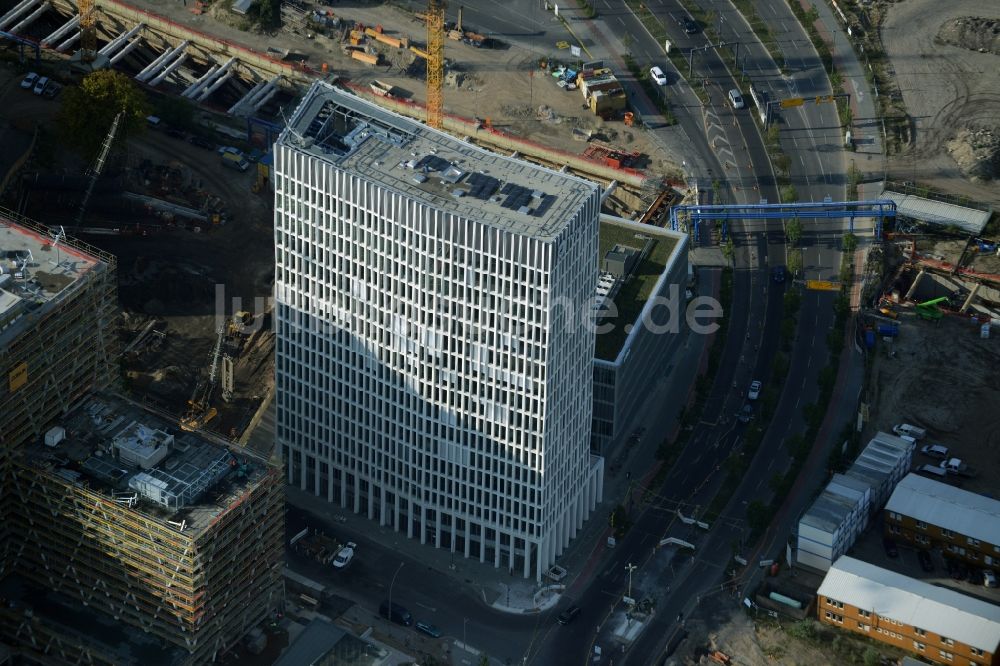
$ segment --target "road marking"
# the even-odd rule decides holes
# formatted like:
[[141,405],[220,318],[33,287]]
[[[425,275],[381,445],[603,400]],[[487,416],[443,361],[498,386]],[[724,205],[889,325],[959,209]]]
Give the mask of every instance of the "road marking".
[[433,613],[437,612],[436,611],[436,608],[422,604],[423,603],[416,602],[416,605],[429,611]]

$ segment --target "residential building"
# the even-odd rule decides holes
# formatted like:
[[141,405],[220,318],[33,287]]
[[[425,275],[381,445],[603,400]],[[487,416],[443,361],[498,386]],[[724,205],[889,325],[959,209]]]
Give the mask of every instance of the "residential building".
[[1000,663],[997,654],[1000,641],[1000,607],[957,592],[908,577],[844,555],[832,565],[818,591],[817,610],[820,622],[858,633],[940,664],[960,664],[964,666],[985,666]]
[[599,325],[593,364],[594,384],[594,401],[591,445],[593,453],[606,454],[610,445],[619,440],[645,404],[657,381],[665,375],[678,349],[686,327],[685,310],[687,303],[685,284],[688,278],[687,235],[602,214],[600,223],[598,259],[600,267],[595,305],[606,316],[597,318]]
[[321,81],[307,92],[275,146],[277,440],[290,483],[421,541],[539,579],[572,539],[602,495],[603,460],[588,450],[592,415],[594,332],[589,320],[596,276],[600,190],[584,179],[489,152],[391,112]]
[[59,663],[130,664],[190,666],[212,663],[263,620],[282,608],[284,484],[280,467],[202,435],[179,430],[173,421],[112,394],[92,393],[53,422],[62,436],[28,441],[14,454],[5,512],[12,543],[0,594],[8,602],[0,607],[0,640],[11,644],[29,663],[54,663],[51,655],[59,655]]
[[960,489],[948,484],[910,473],[899,483],[885,507],[884,525],[887,534],[924,549],[941,548],[947,556],[965,560],[971,564],[982,567],[996,567],[1000,561],[1000,501]]

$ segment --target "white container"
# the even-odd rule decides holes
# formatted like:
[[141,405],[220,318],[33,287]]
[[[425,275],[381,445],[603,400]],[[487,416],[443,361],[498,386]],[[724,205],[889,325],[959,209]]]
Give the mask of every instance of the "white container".
[[47,447],[55,447],[62,441],[65,439],[66,432],[64,427],[60,426],[56,426],[47,431],[44,437],[44,442]]

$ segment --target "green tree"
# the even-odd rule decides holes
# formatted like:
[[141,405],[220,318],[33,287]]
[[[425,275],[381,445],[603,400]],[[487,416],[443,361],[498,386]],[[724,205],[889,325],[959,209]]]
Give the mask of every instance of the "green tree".
[[119,146],[123,143],[122,139],[140,132],[145,127],[145,118],[150,112],[150,106],[144,94],[126,74],[110,70],[102,70],[87,75],[78,87],[69,87],[64,91],[61,107],[57,115],[58,125],[63,143],[75,150],[88,161],[97,153],[109,130],[116,115],[121,111],[126,112],[117,134]]
[[852,233],[846,233],[843,237],[842,242],[843,250],[847,253],[852,253],[856,250],[858,243],[857,237]]
[[267,30],[276,29],[280,27],[280,12],[281,0],[258,0],[253,9],[251,15],[256,21],[260,28]]
[[724,257],[730,264],[734,264],[735,252],[735,245],[733,240],[730,236],[726,242],[721,249]]
[[765,530],[771,519],[771,511],[767,505],[758,500],[753,500],[747,507],[746,515],[748,524],[753,531],[760,531]]
[[801,249],[795,248],[788,252],[788,270],[792,275],[793,277],[797,277],[801,272],[803,268],[803,257]]
[[789,242],[793,245],[797,245],[803,234],[803,229],[801,221],[798,217],[793,217],[785,223],[785,232]]
[[881,661],[881,655],[879,651],[872,646],[867,646],[863,654],[863,661],[865,666],[878,666]]
[[182,97],[169,95],[163,97],[156,105],[156,115],[164,122],[173,127],[187,128],[189,129],[193,127],[195,106],[187,99]]

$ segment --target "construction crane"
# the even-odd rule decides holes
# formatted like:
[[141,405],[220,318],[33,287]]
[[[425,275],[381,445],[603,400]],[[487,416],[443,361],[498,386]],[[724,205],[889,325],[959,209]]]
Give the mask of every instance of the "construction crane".
[[443,129],[443,107],[444,19],[445,5],[444,0],[428,0],[426,21],[427,33],[426,81],[427,89],[427,108],[426,121],[429,126],[439,129]]
[[94,0],[78,0],[78,6],[80,19],[79,25],[81,33],[81,49],[80,56],[82,62],[87,63],[93,62],[96,57],[96,13],[94,5]]
[[226,326],[224,325],[219,328],[216,341],[212,352],[208,378],[198,382],[188,402],[188,412],[180,421],[180,428],[189,431],[197,430],[217,415],[217,410],[210,404],[216,385],[216,377],[220,358],[222,343],[225,336]]
[[89,169],[87,173],[89,180],[79,207],[75,228],[78,229],[82,223],[86,208],[97,181],[103,169],[112,144],[117,132],[121,121],[125,112],[121,110],[115,117],[108,133],[105,138],[100,151],[94,163]]

